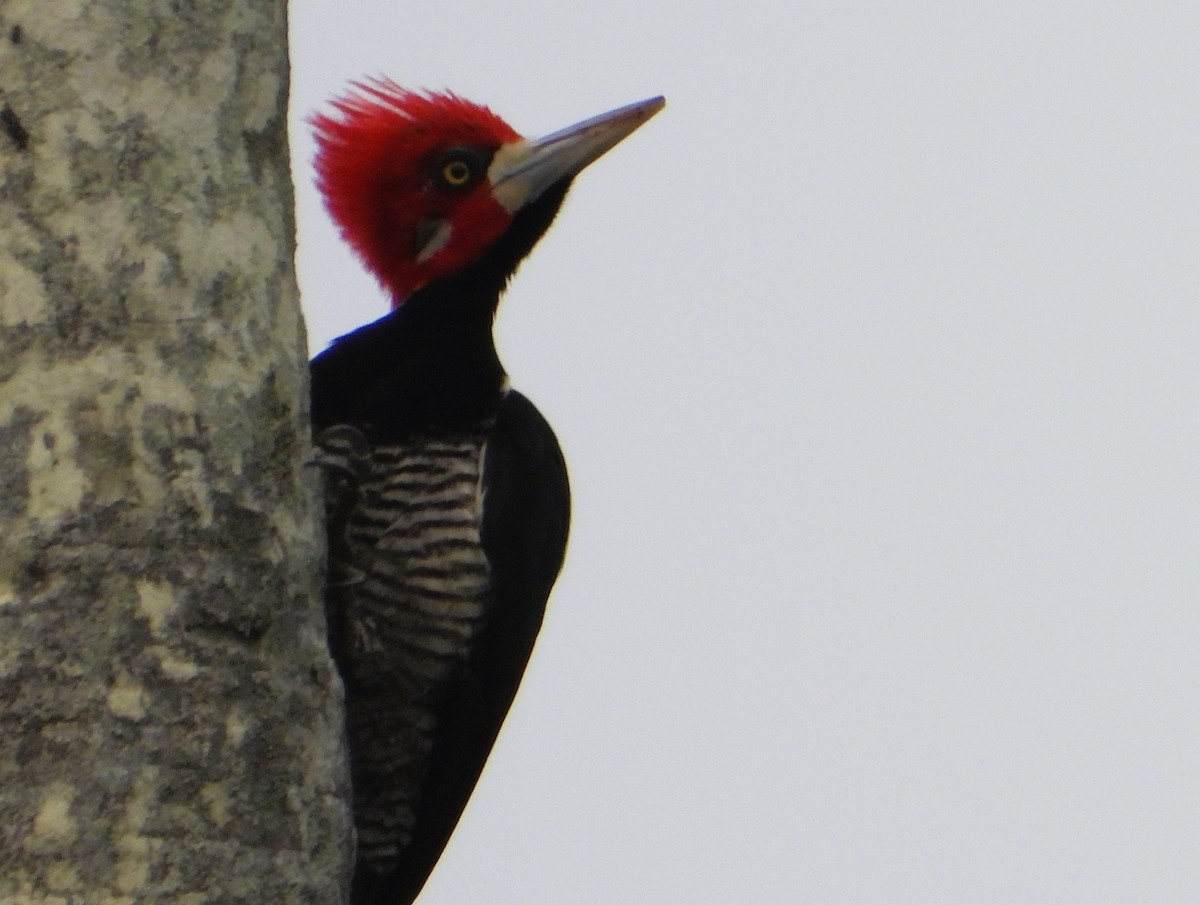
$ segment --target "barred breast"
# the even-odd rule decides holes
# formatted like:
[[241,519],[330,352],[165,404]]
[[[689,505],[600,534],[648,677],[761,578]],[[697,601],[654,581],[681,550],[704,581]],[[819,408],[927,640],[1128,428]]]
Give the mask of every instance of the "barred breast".
[[[347,693],[347,719],[360,862],[375,875],[389,871],[410,839],[434,735],[441,696],[465,661],[489,603],[489,565],[480,540],[483,498],[482,474],[486,442],[482,433],[419,438],[406,444],[370,449],[355,504],[348,510],[341,556],[350,562],[331,563],[331,575],[348,576],[343,592],[335,596],[345,611],[329,615],[341,623],[344,650],[339,658]],[[322,443],[326,454],[337,454],[337,438]]]

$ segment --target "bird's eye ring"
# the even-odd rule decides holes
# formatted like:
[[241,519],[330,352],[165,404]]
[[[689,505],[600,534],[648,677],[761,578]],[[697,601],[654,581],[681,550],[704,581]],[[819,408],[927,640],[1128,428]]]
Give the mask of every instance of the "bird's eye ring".
[[445,164],[441,173],[444,182],[450,187],[460,187],[466,185],[470,180],[472,176],[471,168],[468,163],[462,160],[454,160]]

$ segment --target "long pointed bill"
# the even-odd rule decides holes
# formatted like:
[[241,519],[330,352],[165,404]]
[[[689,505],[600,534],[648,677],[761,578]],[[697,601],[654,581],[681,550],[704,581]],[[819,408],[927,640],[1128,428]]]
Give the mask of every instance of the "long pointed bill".
[[515,141],[500,148],[493,159],[488,173],[495,199],[512,213],[534,200],[549,187],[564,178],[572,177],[624,139],[665,106],[665,99],[660,96],[622,107],[589,119],[539,139]]

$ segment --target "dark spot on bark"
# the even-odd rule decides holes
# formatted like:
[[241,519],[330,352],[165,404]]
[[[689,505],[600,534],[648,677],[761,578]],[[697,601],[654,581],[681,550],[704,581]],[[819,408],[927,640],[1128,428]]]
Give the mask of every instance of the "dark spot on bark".
[[117,159],[116,171],[119,180],[128,183],[142,183],[145,178],[148,164],[161,153],[161,149],[149,134],[146,117],[139,115],[123,125],[120,131],[122,140]]
[[271,617],[266,604],[256,596],[248,600],[243,593],[226,582],[217,581],[209,584],[187,589],[181,596],[182,622],[186,629],[203,631],[232,638],[246,644],[253,644],[262,639],[271,626]]
[[0,125],[19,151],[27,150],[30,136],[13,109],[6,103],[0,111]]
[[44,554],[39,554],[23,564],[17,573],[15,585],[24,595],[33,596],[43,591],[48,587],[50,575]]
[[255,183],[261,183],[264,170],[277,168],[285,153],[286,145],[283,141],[281,130],[276,127],[276,121],[272,120],[263,131],[243,130],[242,137],[252,178]]
[[225,313],[225,307],[227,303],[236,302],[237,298],[235,279],[228,271],[220,271],[208,285],[200,290],[200,298],[205,304],[207,309],[214,317],[223,317]]
[[18,24],[12,26],[9,36],[11,44],[17,45],[21,43],[23,36],[22,27]]
[[215,574],[194,580],[182,594],[182,620],[186,627],[228,637],[250,644],[258,642],[272,626],[272,601],[284,599],[283,577],[270,570],[264,571],[264,563],[268,558],[266,551],[275,538],[270,519],[263,513],[239,504],[232,495],[216,491],[213,495],[213,523],[196,542],[203,548],[219,550],[226,567],[223,574]]
[[33,425],[41,418],[25,406],[18,406],[10,422],[0,427],[0,515],[15,517],[22,515],[28,503],[30,490],[30,477],[27,465],[28,454],[33,442]]

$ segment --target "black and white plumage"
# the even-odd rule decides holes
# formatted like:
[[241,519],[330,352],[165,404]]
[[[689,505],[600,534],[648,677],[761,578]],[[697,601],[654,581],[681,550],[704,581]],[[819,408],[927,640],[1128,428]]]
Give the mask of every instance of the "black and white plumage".
[[[345,690],[359,858],[356,901],[411,901],[435,863],[470,794],[515,693],[542,620],[544,606],[562,560],[570,515],[566,471],[553,434],[532,405],[520,393],[505,392],[494,419],[471,432],[427,430],[408,440],[369,448],[360,485],[343,487],[358,500],[346,515],[343,554],[330,568],[341,579],[329,587],[329,618]],[[337,426],[319,439],[327,457],[353,456]],[[385,898],[363,898],[389,877],[393,884]]]
[[489,112],[453,96],[417,96],[382,82],[339,102],[344,120],[319,119],[321,189],[345,236],[395,296],[394,312],[336,341],[312,362],[312,417],[325,483],[329,557],[326,602],[331,648],[343,679],[357,846],[352,905],[408,905],[418,895],[466,805],[519,685],[566,549],[570,504],[565,464],[555,436],[533,404],[509,387],[491,332],[501,292],[517,267],[552,222],[576,173],[663,107],[661,98],[620,109],[532,143],[522,139]]
[[344,681],[359,855],[354,903],[410,902],[417,895],[461,814],[512,701],[542,620],[546,600],[562,563],[570,518],[566,467],[554,434],[531,402],[508,386],[491,341],[491,321],[504,279],[552,219],[566,191],[566,183],[517,218],[511,231],[474,268],[421,289],[388,316],[339,340],[312,363],[314,426],[326,471],[330,546],[328,614],[333,650]]

